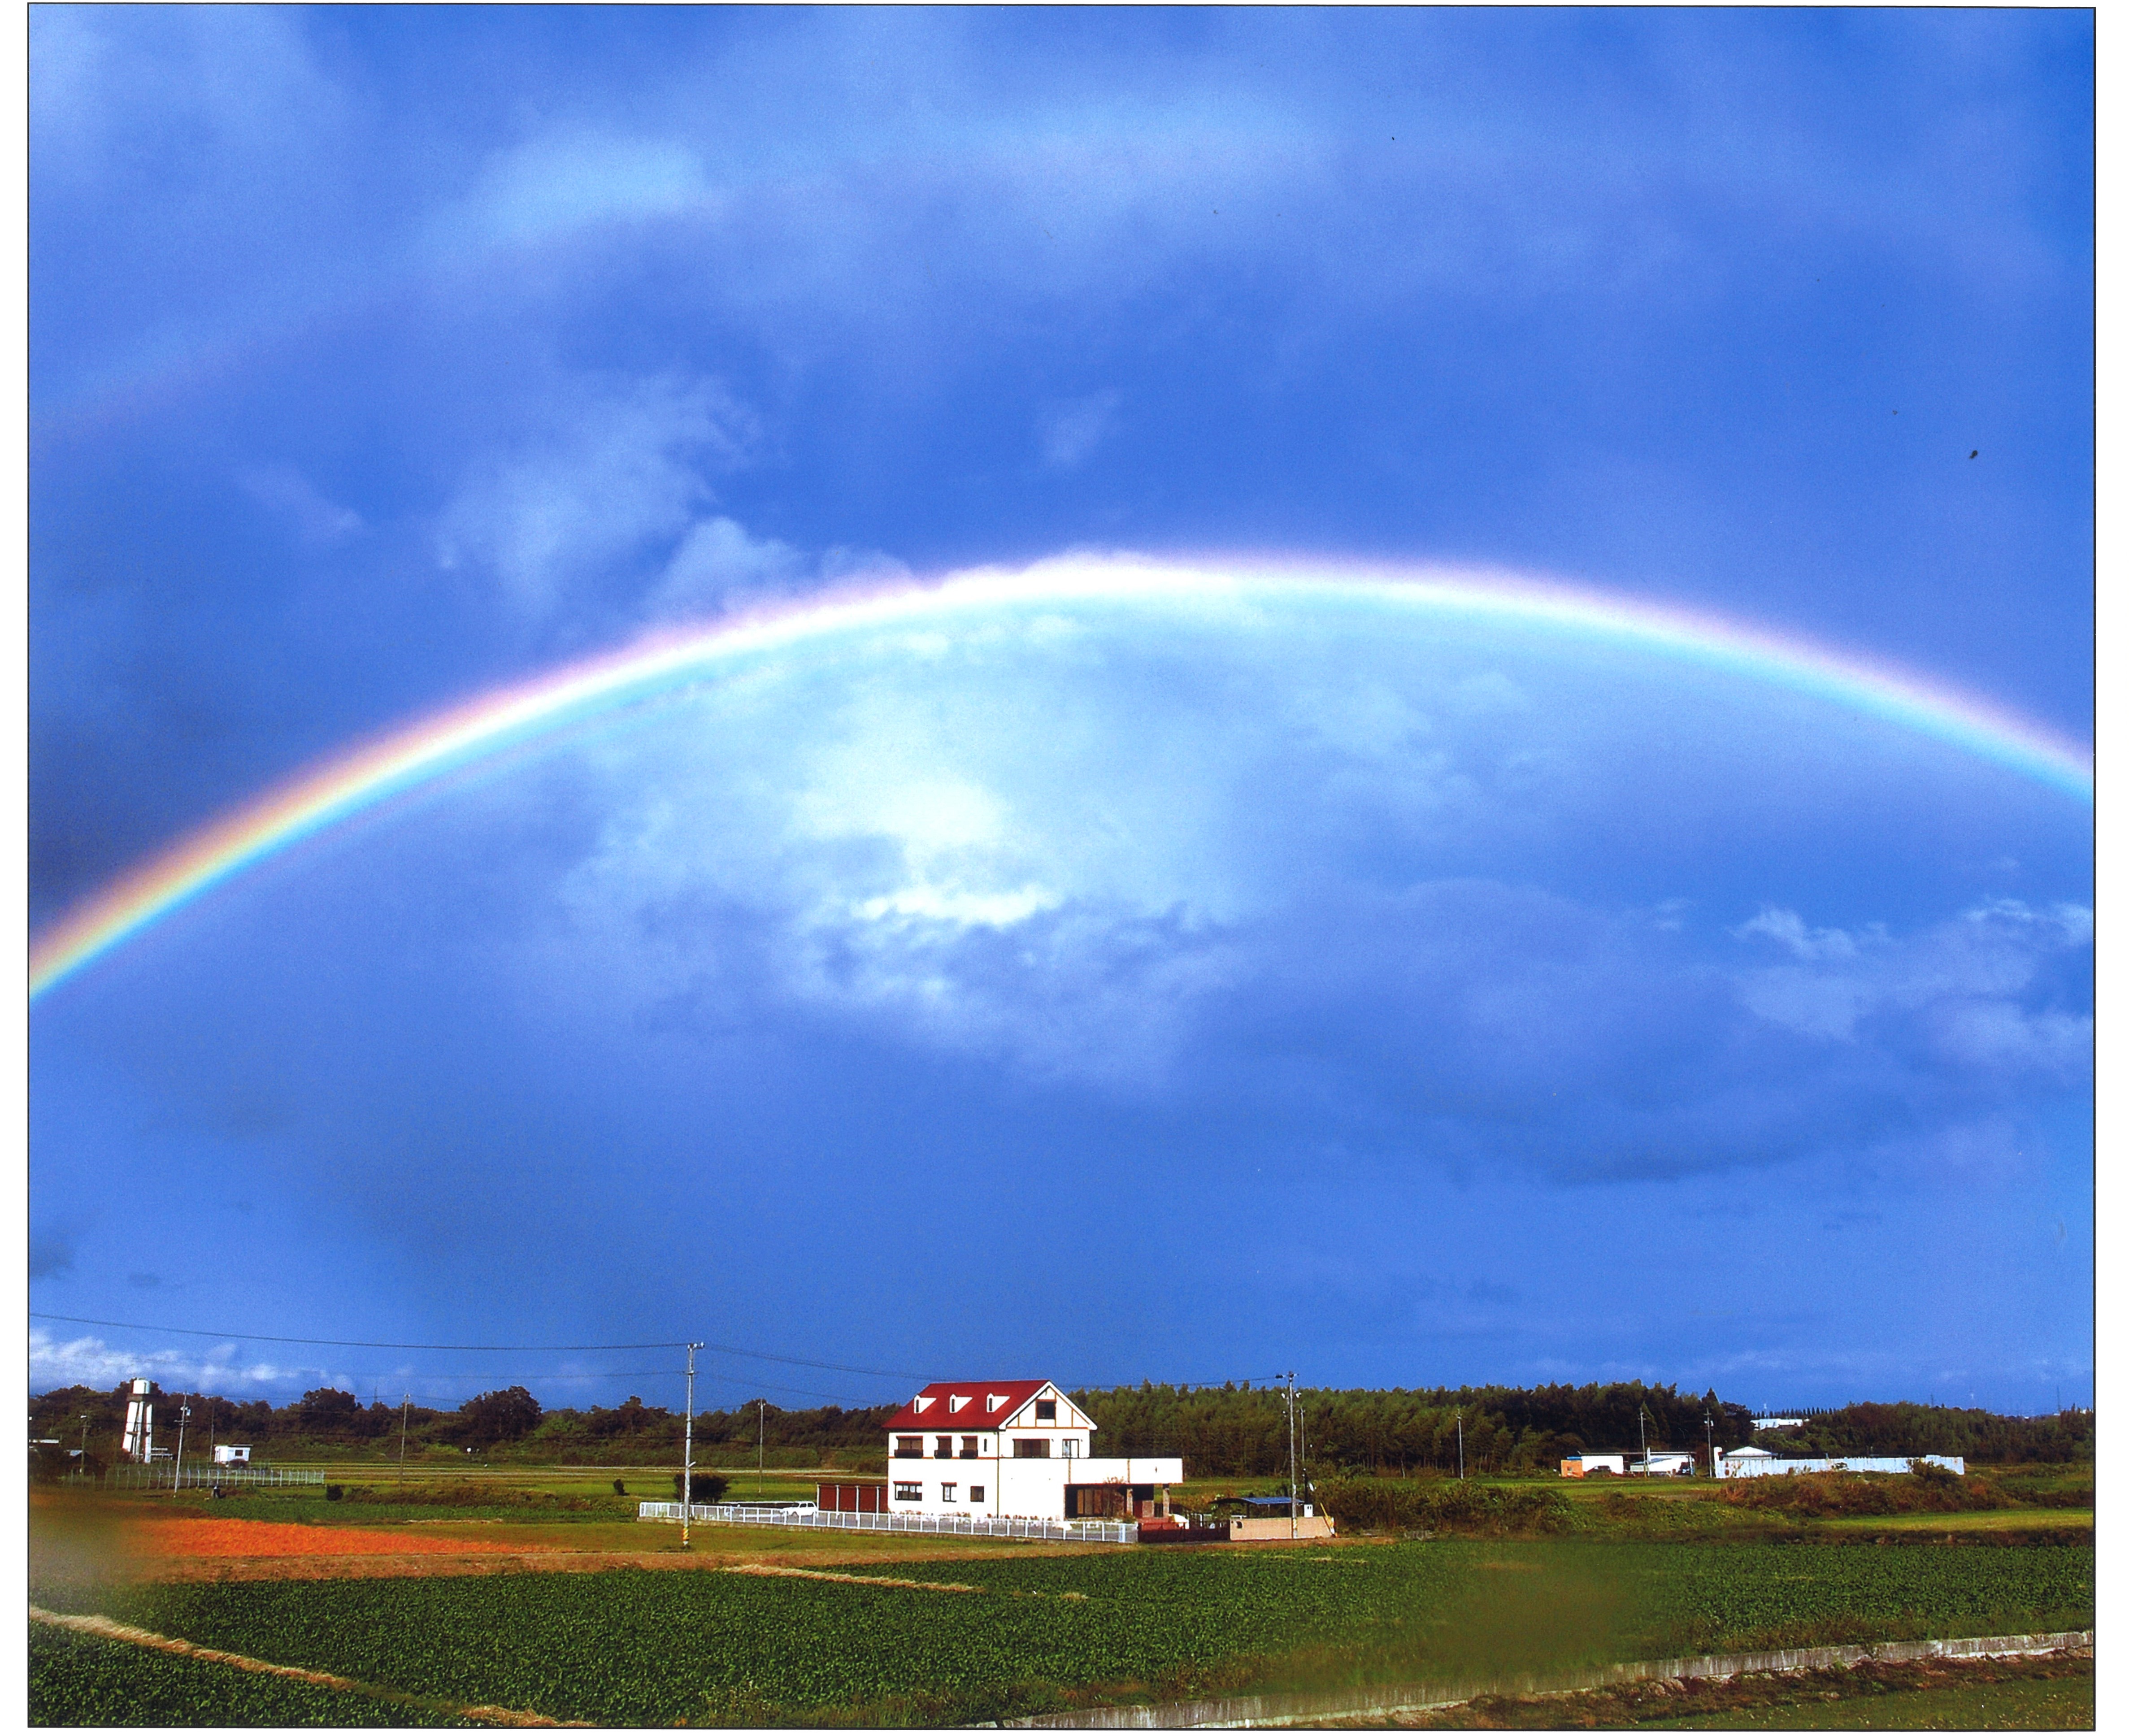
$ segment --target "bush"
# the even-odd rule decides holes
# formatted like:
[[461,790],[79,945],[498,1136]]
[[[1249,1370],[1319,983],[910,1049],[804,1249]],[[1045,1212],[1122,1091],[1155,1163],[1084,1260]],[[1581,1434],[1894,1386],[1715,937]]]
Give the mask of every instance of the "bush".
[[1771,1475],[1728,1481],[1717,1497],[1730,1506],[1779,1512],[1797,1519],[1994,1510],[2012,1504],[2000,1491],[1979,1477],[1962,1477],[1944,1467],[1924,1463],[1908,1473],[1856,1473],[1840,1471],[1793,1475]]
[[338,1501],[343,1499],[345,1491],[343,1486],[334,1484],[327,1484],[325,1491],[326,1499],[329,1501]]
[[[713,1504],[722,1501],[730,1486],[728,1479],[714,1472],[696,1472],[692,1474],[691,1502],[697,1505]],[[674,1476],[674,1499],[678,1501],[688,1498],[683,1495],[683,1476],[677,1472]]]
[[616,1477],[612,1483],[614,1494],[618,1496],[626,1496],[627,1492],[622,1480]]

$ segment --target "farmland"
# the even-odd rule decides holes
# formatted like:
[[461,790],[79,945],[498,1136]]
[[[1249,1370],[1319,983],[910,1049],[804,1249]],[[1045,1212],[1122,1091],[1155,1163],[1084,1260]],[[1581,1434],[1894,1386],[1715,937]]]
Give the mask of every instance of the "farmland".
[[[2090,1549],[1601,1543],[1570,1539],[1498,1542],[1455,1539],[1260,1550],[1126,1551],[1063,1554],[998,1547],[949,1560],[854,1558],[835,1581],[630,1567],[596,1573],[129,1585],[55,1581],[37,1590],[45,1606],[97,1610],[162,1634],[443,1703],[500,1705],[603,1724],[958,1721],[1031,1712],[1084,1701],[1503,1673],[1697,1651],[2089,1625],[2093,1600]],[[98,1672],[45,1648],[36,1715],[53,1722],[88,1718]],[[862,1580],[872,1576],[979,1587],[947,1596]],[[171,1721],[208,1721],[183,1697],[169,1707]]]

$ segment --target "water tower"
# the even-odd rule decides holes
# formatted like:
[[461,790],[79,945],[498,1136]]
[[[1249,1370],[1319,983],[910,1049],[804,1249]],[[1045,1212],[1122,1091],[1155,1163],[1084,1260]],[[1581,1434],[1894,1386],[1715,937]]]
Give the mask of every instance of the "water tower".
[[153,1382],[144,1377],[132,1380],[122,1444],[125,1453],[136,1463],[147,1463],[152,1455],[154,1408],[150,1394]]

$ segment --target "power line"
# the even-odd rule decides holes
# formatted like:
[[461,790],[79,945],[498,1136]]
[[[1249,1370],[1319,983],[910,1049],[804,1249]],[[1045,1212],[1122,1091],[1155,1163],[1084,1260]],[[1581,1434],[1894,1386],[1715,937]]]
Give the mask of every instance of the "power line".
[[351,1341],[188,1329],[56,1315],[30,1310],[30,1318],[138,1331],[169,1333],[233,1341],[285,1344],[340,1348],[384,1348],[431,1351],[527,1352],[587,1352],[684,1348],[684,1341],[658,1341],[628,1344],[420,1344],[386,1341]]
[[[531,1352],[585,1352],[686,1348],[686,1340],[612,1344],[453,1344],[344,1340],[180,1328],[30,1311],[30,1318],[137,1331],[170,1333],[239,1342],[255,1342],[340,1348],[388,1348],[429,1351]],[[798,1367],[884,1377],[922,1379],[926,1377],[914,1371],[857,1367],[761,1352],[736,1346],[704,1343],[703,1348],[720,1353]]]

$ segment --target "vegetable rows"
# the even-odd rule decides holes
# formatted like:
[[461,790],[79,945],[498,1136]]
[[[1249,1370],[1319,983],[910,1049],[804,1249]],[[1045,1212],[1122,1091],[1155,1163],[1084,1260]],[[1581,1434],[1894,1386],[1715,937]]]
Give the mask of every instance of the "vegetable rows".
[[1066,1691],[1104,1685],[1166,1696],[1218,1691],[1245,1682],[1298,1686],[1846,1638],[2013,1630],[2090,1622],[2091,1550],[1446,1542],[1320,1550],[1147,1549],[1125,1554],[881,1563],[880,1577],[973,1581],[985,1595],[940,1596],[891,1587],[703,1572],[648,1572],[174,1586],[140,1589],[102,1600],[119,1619],[211,1645],[455,1702],[499,1704],[604,1724],[757,1723],[783,1717],[935,1722],[1015,1715],[1057,1704]]

